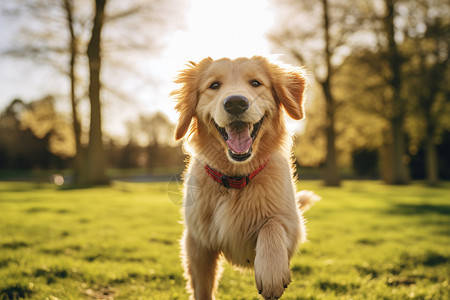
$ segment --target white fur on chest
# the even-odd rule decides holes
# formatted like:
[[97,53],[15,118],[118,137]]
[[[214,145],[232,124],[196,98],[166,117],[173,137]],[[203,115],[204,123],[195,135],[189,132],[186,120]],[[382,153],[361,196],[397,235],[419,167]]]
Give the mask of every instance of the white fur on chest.
[[242,195],[250,192],[250,187],[246,190],[229,190],[227,195],[220,197],[216,207],[211,228],[211,232],[216,238],[217,245],[227,259],[237,266],[252,266],[254,261],[257,236],[259,230],[266,217],[259,213],[260,217],[250,216],[246,207],[253,206],[254,211],[261,211],[256,205],[248,203],[254,199],[246,195]]

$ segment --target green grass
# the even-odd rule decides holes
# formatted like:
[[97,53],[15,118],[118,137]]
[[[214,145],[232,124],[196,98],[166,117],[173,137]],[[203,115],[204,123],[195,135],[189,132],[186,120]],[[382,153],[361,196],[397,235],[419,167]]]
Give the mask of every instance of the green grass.
[[[179,201],[175,185],[164,183],[142,184],[115,183],[112,187],[81,190],[61,190],[46,184],[0,182],[0,299],[187,299],[180,261],[178,240],[182,231]],[[309,240],[292,260],[293,280],[282,299],[449,299],[450,249],[450,184],[446,183],[440,188],[428,188],[419,184],[399,187],[383,185],[379,182],[359,181],[346,181],[342,188],[323,188],[315,181],[300,182],[301,188],[314,190],[324,199],[306,213]],[[225,269],[220,285],[218,299],[258,299],[252,272],[240,272],[225,264]]]

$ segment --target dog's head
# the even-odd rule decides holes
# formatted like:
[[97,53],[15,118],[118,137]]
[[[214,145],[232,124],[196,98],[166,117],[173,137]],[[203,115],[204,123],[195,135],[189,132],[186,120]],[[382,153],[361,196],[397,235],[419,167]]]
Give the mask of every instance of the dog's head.
[[182,86],[172,93],[177,99],[176,109],[179,113],[179,119],[176,129],[175,138],[179,139],[183,138],[189,130],[192,142],[201,148],[205,141],[216,144],[215,149],[227,156],[229,161],[233,163],[249,162],[259,151],[268,156],[267,149],[276,149],[277,140],[286,134],[280,111],[282,106],[291,118],[298,120],[303,119],[303,99],[305,87],[305,79],[301,70],[286,70],[271,63],[263,57],[256,56],[251,58],[240,58],[233,60],[225,58],[218,60],[207,58],[197,63],[193,63],[181,73],[176,81]]

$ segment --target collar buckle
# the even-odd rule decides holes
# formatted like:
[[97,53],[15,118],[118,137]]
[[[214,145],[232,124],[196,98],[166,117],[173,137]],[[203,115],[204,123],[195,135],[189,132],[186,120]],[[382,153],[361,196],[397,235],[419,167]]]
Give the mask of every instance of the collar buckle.
[[221,177],[222,185],[227,188],[229,188],[230,187],[228,178],[230,178],[226,175],[222,175]]

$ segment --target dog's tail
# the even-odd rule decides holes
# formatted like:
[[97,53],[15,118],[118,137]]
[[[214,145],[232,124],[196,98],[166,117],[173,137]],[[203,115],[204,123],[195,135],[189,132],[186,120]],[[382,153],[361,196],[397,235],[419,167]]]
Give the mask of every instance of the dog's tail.
[[321,197],[314,193],[314,192],[306,190],[302,190],[296,194],[296,200],[298,204],[299,209],[303,212],[307,211],[309,208],[317,202],[321,200]]

